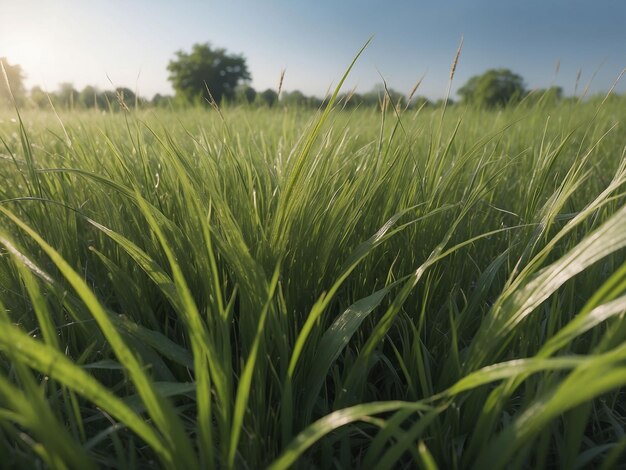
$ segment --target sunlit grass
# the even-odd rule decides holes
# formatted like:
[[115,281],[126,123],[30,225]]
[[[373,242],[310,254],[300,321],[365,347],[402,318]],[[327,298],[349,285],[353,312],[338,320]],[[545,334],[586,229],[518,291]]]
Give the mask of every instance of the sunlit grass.
[[401,114],[370,109],[321,111],[230,108],[220,110],[150,111],[116,114],[2,113],[0,129],[0,459],[10,466],[30,468],[40,462],[56,468],[117,467],[211,468],[370,467],[480,468],[615,465],[625,449],[624,423],[626,275],[625,150],[621,124],[626,116],[623,99],[614,99],[489,111],[462,108],[408,110]]

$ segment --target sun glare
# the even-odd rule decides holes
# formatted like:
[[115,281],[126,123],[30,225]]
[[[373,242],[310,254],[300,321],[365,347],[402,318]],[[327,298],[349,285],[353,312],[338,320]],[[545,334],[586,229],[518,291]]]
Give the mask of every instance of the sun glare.
[[15,63],[19,64],[24,68],[29,68],[34,67],[39,68],[43,53],[43,44],[42,44],[34,38],[26,40],[17,41],[13,44],[9,43],[8,47],[5,48],[4,53],[11,63],[15,64]]
[[0,56],[6,57],[9,63],[20,65],[29,82],[39,82],[46,71],[54,62],[54,57],[58,52],[63,32],[58,30],[56,20],[52,18],[45,19],[39,16],[27,20],[17,15],[10,20],[0,26]]

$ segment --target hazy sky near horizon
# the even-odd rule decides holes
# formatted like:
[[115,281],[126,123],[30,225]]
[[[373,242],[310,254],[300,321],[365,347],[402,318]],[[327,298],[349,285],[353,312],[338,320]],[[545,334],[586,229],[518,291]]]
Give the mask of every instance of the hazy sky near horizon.
[[[445,95],[450,67],[462,35],[464,44],[453,85],[453,92],[470,77],[490,68],[508,68],[523,76],[529,89],[559,84],[569,94],[574,92],[577,73],[581,71],[578,93],[591,81],[591,92],[608,90],[626,64],[626,0],[469,0],[463,1],[371,0],[309,1],[287,0],[235,0],[229,1],[171,0],[0,0],[0,56],[23,66],[27,86],[39,85],[52,92],[62,82],[72,82],[78,90],[89,84],[105,89],[124,85],[149,98],[156,93],[172,93],[166,66],[177,50],[189,50],[193,44],[206,42],[246,56],[255,89],[276,88],[281,70],[286,69],[284,88],[321,96],[338,80],[356,53],[371,35],[376,35],[346,82],[345,89],[369,90],[384,77],[388,85],[406,94],[420,77],[425,77],[418,93],[435,99]],[[626,76],[615,88],[626,93]],[[561,66],[555,76],[557,60]]]

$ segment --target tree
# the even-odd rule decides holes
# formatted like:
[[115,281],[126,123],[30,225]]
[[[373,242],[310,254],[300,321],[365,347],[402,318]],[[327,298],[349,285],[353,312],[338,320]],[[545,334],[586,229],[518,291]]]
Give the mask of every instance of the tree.
[[211,101],[211,95],[218,104],[225,97],[229,99],[233,99],[238,83],[252,79],[243,56],[228,54],[224,48],[212,48],[208,42],[204,44],[195,44],[189,54],[183,51],[176,52],[176,58],[168,63],[167,69],[170,73],[169,79],[177,93],[190,103],[207,100]]
[[286,106],[305,106],[307,103],[307,98],[300,90],[295,90],[290,92],[283,91],[280,98],[281,103]]
[[37,108],[43,109],[49,106],[49,101],[48,94],[39,86],[33,86],[30,91],[30,103]]
[[236,102],[240,104],[251,104],[255,101],[257,94],[256,90],[250,86],[246,84],[237,87],[236,92]]
[[118,87],[114,90],[117,96],[118,105],[123,109],[127,109],[136,107],[141,101],[140,97],[136,95],[133,91],[126,87]]
[[157,107],[166,107],[171,106],[174,99],[172,96],[164,95],[158,93],[153,96],[153,97],[151,101],[151,105]]
[[[23,85],[24,77],[21,66],[17,64],[15,65],[10,65],[8,61],[5,57],[0,57],[0,62],[2,66],[0,68],[0,106],[8,105],[12,105],[11,93],[18,103],[21,101],[25,94],[24,83]],[[10,93],[6,83],[5,78],[1,71],[2,67],[4,68],[11,91]]]
[[264,91],[258,94],[257,96],[260,101],[265,105],[269,107],[272,107],[278,100],[278,96],[277,92],[269,88]]
[[507,69],[490,69],[481,75],[472,77],[468,81],[457,93],[461,97],[463,102],[489,108],[506,105],[522,98],[525,93],[525,89],[522,77],[514,73]]
[[108,111],[114,111],[119,110],[119,98],[116,92],[111,90],[106,90],[98,94],[98,102],[104,103],[103,110]]
[[308,96],[299,90],[295,90],[290,92],[284,91],[281,94],[280,99],[280,103],[285,106],[301,107],[314,108],[318,108],[322,106],[323,102],[322,100],[314,96]]
[[371,90],[363,94],[351,93],[345,96],[348,100],[346,104],[348,107],[353,106],[376,107],[381,107],[385,102],[388,110],[393,110],[392,104],[398,109],[404,108],[407,104],[407,98],[404,94],[386,86],[383,82],[375,85]]
[[75,105],[79,105],[79,92],[74,88],[73,84],[68,82],[64,82],[59,85],[59,90],[56,96],[57,100],[58,100],[57,104],[68,109],[74,109]]
[[86,109],[95,109],[99,111],[108,109],[108,105],[107,101],[102,92],[96,87],[87,84],[79,94],[79,101],[82,107]]
[[99,90],[95,87],[87,84],[79,94],[79,101],[82,107],[87,109],[94,108],[98,110],[105,108],[106,104],[102,99],[100,95]]

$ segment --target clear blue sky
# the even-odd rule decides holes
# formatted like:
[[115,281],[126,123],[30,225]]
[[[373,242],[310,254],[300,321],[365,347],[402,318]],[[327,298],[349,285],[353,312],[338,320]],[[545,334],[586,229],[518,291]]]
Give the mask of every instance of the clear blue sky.
[[[419,93],[436,99],[445,93],[449,71],[461,34],[465,41],[453,87],[453,92],[471,76],[493,67],[506,67],[522,75],[529,88],[561,85],[568,94],[573,92],[578,69],[583,70],[579,92],[598,71],[591,85],[591,92],[607,90],[626,64],[626,0],[467,0],[461,1],[375,0],[225,0],[221,1],[177,0],[0,0],[0,55],[22,66],[27,76],[27,86],[40,85],[51,91],[61,82],[72,82],[78,90],[89,83],[104,88],[127,86],[148,97],[156,93],[172,93],[165,68],[176,50],[189,50],[193,43],[208,42],[246,56],[253,79],[252,84],[256,89],[276,88],[281,69],[286,69],[284,89],[299,89],[308,94],[323,95],[330,85],[337,81],[362,44],[374,33],[374,41],[362,57],[346,85],[364,91],[381,81],[379,71],[391,87],[406,93],[421,76],[426,76]],[[626,93],[626,76],[616,89]],[[555,77],[555,63],[560,62],[559,74]]]

